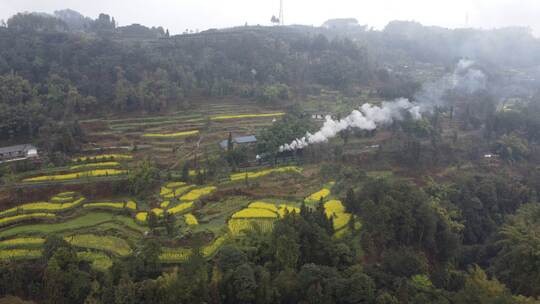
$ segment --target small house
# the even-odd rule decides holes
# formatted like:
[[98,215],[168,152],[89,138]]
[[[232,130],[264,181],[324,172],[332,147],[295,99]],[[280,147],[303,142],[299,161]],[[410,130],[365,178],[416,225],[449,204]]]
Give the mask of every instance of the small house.
[[304,113],[305,116],[309,117],[313,120],[319,121],[323,121],[327,119],[325,118],[329,116],[333,119],[336,119],[337,117],[335,114],[327,112],[319,112],[309,111]]
[[[251,136],[236,137],[232,139],[232,142],[233,146],[239,145],[242,146],[249,146],[253,145],[257,143],[257,138],[253,135],[249,135]],[[219,144],[222,149],[227,149],[228,147],[228,139],[224,140],[222,140]]]
[[5,147],[0,148],[0,161],[6,161],[22,159],[33,158],[38,158],[38,152],[36,147],[30,144],[23,144],[25,145],[20,145]]

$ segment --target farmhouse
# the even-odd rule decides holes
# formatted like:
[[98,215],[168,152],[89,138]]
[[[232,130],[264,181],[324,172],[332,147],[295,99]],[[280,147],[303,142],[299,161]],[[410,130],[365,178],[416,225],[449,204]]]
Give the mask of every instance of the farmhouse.
[[336,119],[336,115],[332,113],[326,112],[309,111],[305,111],[307,112],[304,112],[304,115],[311,118],[312,120],[321,121],[325,120],[327,116],[329,116],[333,119]]
[[[249,146],[257,143],[257,139],[254,135],[250,135],[250,136],[237,137],[232,139],[232,143],[234,147],[234,145],[238,145]],[[227,140],[222,140],[219,144],[222,149],[227,149],[228,147],[228,140],[226,139]]]
[[19,145],[0,148],[0,162],[16,160],[22,159],[33,158],[38,157],[38,153],[36,147],[30,144],[22,144],[24,145]]

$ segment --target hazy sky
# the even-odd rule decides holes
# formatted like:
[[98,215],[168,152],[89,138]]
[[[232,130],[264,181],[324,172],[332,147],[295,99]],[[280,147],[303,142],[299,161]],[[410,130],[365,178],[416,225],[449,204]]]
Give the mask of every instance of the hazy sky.
[[[320,25],[329,18],[353,17],[358,19],[360,23],[382,29],[390,20],[415,20],[427,25],[439,25],[447,27],[464,27],[468,13],[470,26],[488,28],[512,25],[530,26],[536,34],[540,34],[540,0],[330,0],[326,1],[316,0],[285,0],[285,23],[290,24]],[[15,13],[25,11],[52,12],[59,9],[71,8],[95,19],[100,12],[105,12],[115,17],[120,25],[139,23],[149,26],[160,25],[170,29],[171,33],[181,33],[187,28],[200,30],[238,25],[242,25],[246,22],[251,25],[256,24],[268,25],[271,15],[279,15],[279,0],[106,0],[0,0],[0,18],[5,20]]]

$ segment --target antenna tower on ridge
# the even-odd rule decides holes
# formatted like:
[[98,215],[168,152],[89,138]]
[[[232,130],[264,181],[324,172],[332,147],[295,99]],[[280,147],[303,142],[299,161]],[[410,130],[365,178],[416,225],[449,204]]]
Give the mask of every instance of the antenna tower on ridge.
[[280,8],[279,19],[280,25],[284,25],[284,0],[280,0]]

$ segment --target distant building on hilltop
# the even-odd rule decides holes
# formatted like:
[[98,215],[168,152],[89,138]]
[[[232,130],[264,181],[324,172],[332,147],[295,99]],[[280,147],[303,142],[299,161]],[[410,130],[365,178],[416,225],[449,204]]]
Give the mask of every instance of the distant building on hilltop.
[[361,27],[359,24],[357,19],[353,18],[343,18],[341,19],[332,19],[328,20],[324,23],[323,23],[322,27],[329,29],[340,30],[356,29]]
[[19,145],[0,148],[0,162],[5,162],[10,161],[21,160],[31,158],[38,158],[38,151],[36,147],[30,144],[22,144],[24,145]]

